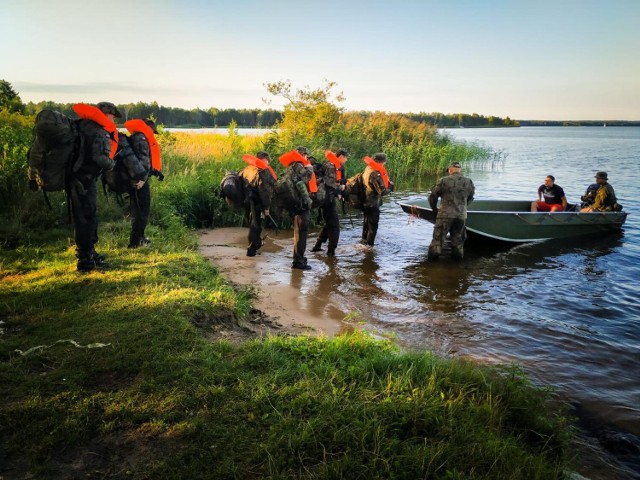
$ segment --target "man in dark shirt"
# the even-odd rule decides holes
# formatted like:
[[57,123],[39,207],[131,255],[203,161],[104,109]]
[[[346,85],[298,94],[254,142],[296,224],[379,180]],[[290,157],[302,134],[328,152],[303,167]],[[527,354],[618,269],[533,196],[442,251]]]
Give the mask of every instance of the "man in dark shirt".
[[531,211],[534,212],[540,211],[545,212],[555,212],[564,211],[568,205],[564,191],[560,186],[555,184],[555,177],[549,174],[545,179],[543,184],[538,189],[538,200],[531,203]]

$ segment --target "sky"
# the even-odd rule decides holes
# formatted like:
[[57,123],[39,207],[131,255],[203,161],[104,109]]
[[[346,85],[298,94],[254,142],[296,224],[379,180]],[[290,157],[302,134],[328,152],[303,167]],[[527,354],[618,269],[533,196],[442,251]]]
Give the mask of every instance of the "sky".
[[282,108],[284,100],[274,97],[270,106],[262,101],[269,97],[264,84],[288,79],[294,88],[320,88],[326,80],[338,83],[334,91],[343,93],[346,100],[340,104],[346,109],[397,112],[474,113],[519,119],[578,120],[640,120],[640,0],[425,0],[421,1],[301,0],[180,0],[109,0],[0,0],[0,78],[10,82],[24,101],[89,102],[110,101],[115,103],[154,102],[167,107],[196,108]]

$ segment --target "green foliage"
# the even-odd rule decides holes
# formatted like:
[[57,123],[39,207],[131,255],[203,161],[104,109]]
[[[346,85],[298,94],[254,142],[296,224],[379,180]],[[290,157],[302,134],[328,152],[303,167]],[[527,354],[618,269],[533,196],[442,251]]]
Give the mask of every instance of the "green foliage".
[[12,113],[23,113],[25,106],[22,102],[17,92],[15,91],[10,83],[4,80],[0,80],[0,111],[5,110]]

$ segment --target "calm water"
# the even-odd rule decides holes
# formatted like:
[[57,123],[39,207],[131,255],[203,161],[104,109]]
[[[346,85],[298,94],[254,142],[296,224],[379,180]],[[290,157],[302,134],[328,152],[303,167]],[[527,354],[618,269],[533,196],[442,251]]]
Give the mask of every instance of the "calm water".
[[[554,385],[562,396],[580,408],[581,414],[597,430],[614,432],[635,443],[640,435],[640,246],[640,128],[531,127],[515,129],[469,129],[448,131],[452,137],[481,143],[503,152],[505,161],[466,172],[474,181],[478,199],[505,198],[535,200],[537,189],[547,174],[553,174],[571,202],[576,203],[597,170],[606,170],[621,204],[629,214],[623,233],[601,238],[539,243],[509,248],[469,248],[464,261],[456,262],[445,258],[429,263],[425,254],[432,235],[432,224],[405,215],[395,201],[424,197],[423,191],[396,193],[383,208],[377,244],[371,253],[354,247],[362,225],[355,215],[344,218],[338,257],[334,262],[316,254],[308,254],[316,275],[298,279],[302,293],[319,298],[325,315],[336,317],[357,310],[373,329],[395,335],[402,344],[494,362],[520,364],[537,383]],[[613,467],[584,467],[591,478],[636,478],[640,463],[623,456],[621,464],[615,457],[607,460]],[[433,179],[426,179],[421,185],[433,185]],[[592,447],[598,449],[595,433]]]

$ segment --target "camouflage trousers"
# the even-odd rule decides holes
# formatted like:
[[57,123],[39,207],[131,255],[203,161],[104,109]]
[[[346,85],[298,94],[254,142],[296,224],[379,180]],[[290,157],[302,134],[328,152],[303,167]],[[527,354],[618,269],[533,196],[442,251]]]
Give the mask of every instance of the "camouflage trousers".
[[463,247],[466,237],[465,219],[452,217],[442,217],[438,216],[434,228],[432,241],[429,247],[428,258],[437,258],[442,253],[442,249],[448,233],[449,234],[452,248],[452,256],[458,258],[463,258],[464,252]]

